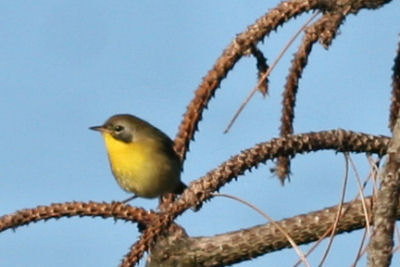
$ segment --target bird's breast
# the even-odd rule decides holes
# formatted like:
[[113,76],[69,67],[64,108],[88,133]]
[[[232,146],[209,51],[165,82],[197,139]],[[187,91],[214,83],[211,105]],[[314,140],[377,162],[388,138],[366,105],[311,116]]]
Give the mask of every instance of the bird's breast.
[[160,147],[160,143],[155,140],[149,139],[127,143],[115,139],[109,134],[105,133],[104,138],[113,174],[120,185],[125,190],[134,193],[139,196],[151,198],[158,196],[166,192],[173,192],[180,181],[180,167],[179,162],[176,157],[168,154]]
[[140,171],[142,165],[148,160],[149,154],[149,144],[137,142],[127,143],[115,139],[109,134],[105,134],[104,137],[106,146],[108,153],[109,159],[114,173],[115,172],[119,172],[128,174],[131,173],[132,175],[139,171]]

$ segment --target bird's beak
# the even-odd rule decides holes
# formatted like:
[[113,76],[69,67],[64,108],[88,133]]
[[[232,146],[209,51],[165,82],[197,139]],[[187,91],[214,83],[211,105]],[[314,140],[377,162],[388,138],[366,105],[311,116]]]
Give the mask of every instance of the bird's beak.
[[94,127],[89,127],[90,131],[91,130],[102,132],[109,132],[109,130],[103,126],[92,126]]

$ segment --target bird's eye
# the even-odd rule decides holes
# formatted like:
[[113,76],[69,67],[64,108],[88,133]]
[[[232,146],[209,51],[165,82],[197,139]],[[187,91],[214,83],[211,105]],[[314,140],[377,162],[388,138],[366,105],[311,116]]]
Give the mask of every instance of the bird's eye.
[[114,131],[116,132],[120,132],[125,129],[124,128],[124,127],[120,125],[116,125],[114,128]]

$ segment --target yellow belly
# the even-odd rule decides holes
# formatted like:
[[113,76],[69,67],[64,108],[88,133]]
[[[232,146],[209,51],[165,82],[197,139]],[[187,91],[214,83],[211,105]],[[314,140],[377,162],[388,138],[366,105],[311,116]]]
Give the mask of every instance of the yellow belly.
[[180,167],[174,158],[171,159],[159,146],[154,140],[147,140],[127,143],[114,139],[109,133],[104,133],[104,138],[113,174],[121,187],[127,191],[132,192],[141,197],[152,198],[157,197],[167,192],[173,192],[180,180]]

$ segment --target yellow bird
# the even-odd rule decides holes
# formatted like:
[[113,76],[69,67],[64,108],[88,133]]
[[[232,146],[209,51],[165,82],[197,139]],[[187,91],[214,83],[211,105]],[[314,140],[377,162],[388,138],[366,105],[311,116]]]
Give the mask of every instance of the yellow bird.
[[132,192],[138,197],[149,198],[153,198],[161,196],[166,193],[181,193],[187,186],[180,181],[181,167],[181,163],[179,158],[173,148],[173,141],[165,134],[160,130],[140,118],[127,114],[119,114],[111,117],[101,126],[90,127],[89,129],[101,132],[104,139],[111,167],[112,172],[118,183],[125,191]]

